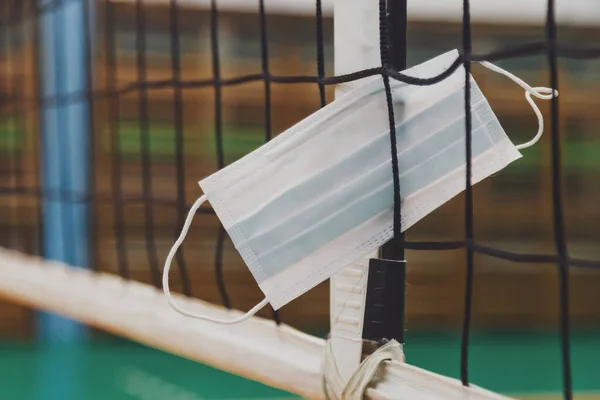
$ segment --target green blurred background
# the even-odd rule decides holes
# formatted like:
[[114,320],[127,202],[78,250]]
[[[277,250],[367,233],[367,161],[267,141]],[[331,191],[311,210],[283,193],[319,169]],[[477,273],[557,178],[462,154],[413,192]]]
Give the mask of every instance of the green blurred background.
[[[264,399],[290,399],[299,397],[164,352],[119,339],[103,339],[81,345],[36,346],[30,343],[5,342],[0,345],[0,373],[5,383],[2,389],[4,398],[18,400],[50,399],[66,391],[61,385],[68,385],[66,392],[75,398],[93,400],[167,399],[171,400]],[[482,332],[473,334],[470,359],[471,379],[474,384],[522,399],[559,399],[562,386],[558,340],[556,334],[540,332],[516,333]],[[459,378],[460,337],[456,334],[435,332],[409,332],[405,349],[407,358],[411,364],[445,375]],[[580,332],[573,335],[572,343],[574,386],[578,398],[586,399],[600,398],[597,361],[600,356],[600,343],[597,332]],[[68,381],[62,378],[68,373]]]

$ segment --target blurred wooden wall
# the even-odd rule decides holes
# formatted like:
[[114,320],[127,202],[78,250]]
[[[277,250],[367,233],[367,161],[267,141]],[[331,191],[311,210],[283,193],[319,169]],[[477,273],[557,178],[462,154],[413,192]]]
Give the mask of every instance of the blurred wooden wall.
[[[160,269],[177,231],[177,172],[172,145],[153,150],[151,167],[154,225],[149,227],[145,218],[141,175],[145,172],[134,141],[139,137],[139,91],[133,90],[120,96],[118,112],[123,123],[121,170],[115,170],[113,97],[98,96],[95,102],[94,159],[93,244],[94,268],[118,274],[118,243],[124,245],[131,278],[151,283],[148,250],[155,254]],[[520,180],[519,170],[509,168],[475,187],[476,240],[509,250],[527,253],[553,253],[550,192],[551,188],[548,137],[547,133],[536,152],[536,173]],[[14,92],[14,82],[21,82],[18,102],[2,106],[3,115],[20,115],[22,140],[17,157],[6,152],[0,158],[4,170],[9,172],[9,187],[24,186],[18,195],[0,196],[1,245],[32,253],[39,253],[38,146],[38,131],[33,48],[30,42],[10,58],[0,58],[3,89]],[[508,328],[555,328],[558,320],[558,283],[555,265],[518,264],[478,255],[475,268],[474,323],[477,327]],[[465,251],[408,251],[407,329],[446,329],[459,327],[464,307]],[[184,89],[183,93],[185,180],[186,201],[189,205],[200,193],[197,181],[217,170],[214,124],[214,88],[208,87]],[[223,88],[223,116],[227,163],[263,143],[264,84],[260,81]],[[315,75],[314,20],[306,17],[269,17],[270,37],[284,37],[272,42],[271,70],[274,75]],[[569,238],[577,256],[600,259],[597,238],[600,214],[597,180],[600,172],[588,169],[574,176],[587,191],[568,190],[566,212]],[[185,245],[185,257],[193,291],[191,295],[216,303],[220,302],[214,273],[219,223],[215,215],[198,215]],[[242,37],[258,36],[257,16],[248,14],[224,14],[220,18],[222,76],[226,78],[260,72],[260,57],[253,42],[235,42]],[[535,135],[536,121],[519,88],[505,79],[474,66],[475,77],[508,132],[519,131],[518,140]],[[213,73],[208,40],[208,13],[188,10],[181,13],[180,33],[190,44],[182,56],[182,80],[210,79]],[[561,129],[568,131],[573,123],[596,126],[598,101],[595,95],[600,79],[579,79],[561,65]],[[273,84],[272,89],[272,124],[275,135],[319,108],[318,86],[314,84]],[[600,326],[600,272],[572,268],[571,277],[571,321],[575,327]],[[409,230],[408,240],[460,240],[464,236],[463,197],[459,196]],[[323,284],[281,309],[283,321],[307,330],[325,330],[329,322],[328,282]],[[228,294],[234,307],[247,310],[263,296],[229,240],[223,241],[223,269]],[[161,43],[148,51],[148,81],[171,79],[168,27],[167,13],[164,7],[149,7],[147,17],[150,36]],[[134,38],[135,16],[133,8],[121,5],[117,12],[118,87],[124,87],[137,81]],[[173,123],[173,89],[149,89],[150,137],[161,144]],[[33,334],[33,312],[0,301],[0,336],[29,337]],[[98,19],[100,39],[96,54],[95,89],[99,94],[107,89],[104,12],[101,8]],[[412,23],[411,37],[457,35],[457,25]],[[490,26],[475,26],[476,36],[506,35],[506,29]],[[534,85],[547,83],[547,71],[543,65],[537,73],[522,71]],[[516,39],[539,32],[537,28],[518,27],[510,32]],[[116,234],[117,206],[122,207],[123,234]],[[235,140],[248,125],[248,143]],[[572,31],[573,38],[591,35],[592,30]],[[146,229],[152,229],[154,243],[148,248]],[[331,43],[332,28],[330,19],[326,25],[326,38]],[[180,287],[176,264],[173,269],[174,288]],[[116,178],[121,188],[118,201],[114,190]],[[333,88],[327,87],[327,100],[332,101]],[[544,115],[548,115],[548,104],[541,104]],[[16,70],[15,57],[22,57]],[[294,33],[299,39],[284,39]],[[20,178],[17,186],[15,173],[18,169]],[[505,183],[514,179],[515,188]]]

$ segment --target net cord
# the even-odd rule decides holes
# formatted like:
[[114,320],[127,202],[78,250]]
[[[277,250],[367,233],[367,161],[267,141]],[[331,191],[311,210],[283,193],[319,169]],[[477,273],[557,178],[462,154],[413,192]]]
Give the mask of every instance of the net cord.
[[[107,98],[108,133],[110,140],[110,149],[111,165],[110,178],[112,195],[108,200],[114,209],[114,217],[113,233],[115,237],[116,258],[119,275],[125,278],[129,278],[130,272],[125,229],[125,202],[122,185],[122,166],[121,153],[119,149],[119,139],[120,101],[120,97],[116,92],[118,79],[116,46],[115,5],[108,0],[105,4],[105,28],[107,32],[105,39],[105,74],[107,90],[116,94]],[[96,203],[104,201],[101,196],[96,195]],[[77,201],[74,199],[61,199],[61,201]]]
[[[138,71],[142,73],[136,81],[117,87],[114,36],[115,3],[106,0],[106,27],[113,27],[106,45],[107,61],[106,91],[95,89],[90,85],[88,90],[27,99],[22,93],[11,93],[2,105],[0,116],[4,117],[10,112],[22,113],[47,107],[60,107],[78,102],[91,102],[105,98],[109,100],[109,114],[111,118],[111,135],[116,139],[117,126],[114,121],[119,119],[119,97],[128,93],[139,92],[141,113],[144,93],[165,88],[191,89],[203,87],[213,87],[217,98],[221,87],[255,81],[263,81],[277,84],[316,83],[320,89],[326,85],[337,84],[376,75],[416,85],[430,85],[445,79],[461,65],[470,68],[470,62],[503,60],[534,55],[547,55],[550,68],[551,90],[558,90],[558,57],[574,59],[595,59],[600,57],[600,47],[558,42],[555,15],[555,1],[547,1],[546,40],[510,46],[483,54],[471,54],[469,0],[463,0],[463,52],[447,70],[437,76],[424,79],[406,76],[387,65],[362,70],[339,76],[325,77],[319,70],[317,76],[277,76],[268,71],[223,79],[216,68],[213,78],[184,80],[174,70],[171,79],[151,80],[145,76],[146,67],[140,56],[143,51],[143,42],[138,41]],[[570,370],[568,283],[568,267],[600,269],[600,261],[571,258],[567,250],[562,201],[558,100],[554,91],[537,93],[550,97],[552,112],[551,138],[553,219],[556,254],[525,254],[508,251],[477,243],[473,236],[472,193],[468,183],[465,205],[465,239],[440,242],[406,241],[405,248],[417,250],[439,250],[466,249],[468,258],[467,296],[470,296],[474,269],[471,256],[476,253],[521,263],[554,263],[558,265],[562,364],[565,399],[573,397]],[[147,158],[143,168],[144,196],[125,196],[122,192],[120,162],[117,139],[113,140],[112,194],[67,192],[26,187],[0,187],[0,196],[13,196],[51,199],[69,202],[111,202],[115,207],[115,228],[118,270],[120,275],[129,277],[129,271],[124,230],[124,206],[143,203],[145,211],[151,214],[154,207],[177,207],[181,211],[184,204],[180,191],[176,199],[154,197],[148,200],[152,188],[146,184],[151,166]],[[0,25],[0,31],[11,29],[15,24],[30,20],[79,0],[32,2],[32,7],[19,14],[21,18],[10,18]],[[216,34],[216,0],[211,0],[211,43],[218,68],[218,40]],[[147,237],[147,254],[151,262],[155,249],[153,237]],[[214,214],[214,210],[198,208],[193,213]],[[470,318],[470,297],[466,301],[465,319]],[[532,140],[519,146],[526,146],[538,139],[544,126],[540,126],[538,133]],[[467,165],[470,170],[470,144],[467,143]],[[527,101],[533,106],[532,92],[526,91]],[[465,323],[464,334],[468,341],[469,323]],[[465,94],[465,108],[469,105],[468,89]],[[464,367],[463,381],[468,384],[468,378]],[[146,228],[151,231],[154,225],[150,220]],[[39,44],[34,42],[34,54],[38,51]],[[467,125],[466,136],[470,141],[470,129]],[[172,0],[172,9],[177,9],[176,1]],[[466,367],[467,354],[463,354],[463,362]],[[148,142],[145,137],[142,125],[142,140]],[[143,24],[137,23],[137,29],[143,29]],[[138,8],[143,1],[136,0]],[[539,122],[541,113],[536,112]],[[467,184],[471,176],[467,173]],[[153,274],[156,279],[156,267]]]
[[[271,83],[269,78],[270,74],[269,59],[268,37],[267,32],[267,21],[264,0],[259,0],[259,23],[261,47],[261,66],[264,77],[265,75],[264,84],[265,110],[264,120],[265,138],[266,142],[270,141],[272,136],[272,126],[271,115],[272,111],[271,94]],[[270,308],[273,319],[277,324],[281,323],[280,313],[271,306]]]
[[[464,207],[464,218],[465,240],[473,240],[474,236],[474,220],[473,203],[472,180],[472,125],[471,102],[471,64],[469,60],[464,60],[463,64],[465,76],[464,98],[465,122],[465,139],[466,161],[465,186],[466,184]],[[469,386],[469,371],[468,367],[469,355],[469,348],[472,313],[472,307],[474,272],[474,251],[470,248],[466,248],[465,302],[462,325],[461,342],[460,371],[461,381],[464,386]],[[471,33],[470,4],[469,0],[463,0],[462,39],[463,53],[468,56],[471,51]]]
[[[153,163],[150,151],[150,103],[148,88],[140,87],[138,91],[138,103],[140,138],[141,156],[142,181],[144,224],[144,230],[146,251],[146,255],[150,271],[150,278],[155,286],[159,288],[160,282],[160,275],[158,251],[156,246],[154,208],[154,199],[152,195],[153,189],[153,181],[152,177]],[[147,80],[148,70],[146,52],[146,12],[143,0],[136,0],[135,7],[135,20],[136,64],[136,69],[137,79],[141,81]]]
[[[559,103],[557,97],[553,97],[551,103],[551,133],[550,137],[551,155],[552,199],[553,225],[559,283],[559,321],[563,390],[564,400],[571,400],[573,396],[571,369],[570,340],[569,299],[569,275],[568,250],[567,246],[562,197],[563,196],[562,183],[561,151],[559,119]],[[553,89],[558,89],[558,72],[556,48],[557,44],[557,30],[555,18],[555,0],[547,0],[546,37],[548,48],[547,56],[550,69],[550,84]]]
[[[185,179],[186,173],[184,151],[184,122],[183,99],[183,92],[181,87],[173,86],[173,111],[175,134],[175,175],[177,190],[177,227],[183,223],[185,215],[186,195],[186,188]],[[169,28],[170,44],[171,72],[173,79],[181,80],[181,49],[178,28],[179,30],[179,12],[177,0],[170,0],[169,5]],[[177,255],[178,270],[183,292],[186,296],[191,296],[191,287],[184,249],[182,248]],[[173,236],[177,237],[176,229]]]

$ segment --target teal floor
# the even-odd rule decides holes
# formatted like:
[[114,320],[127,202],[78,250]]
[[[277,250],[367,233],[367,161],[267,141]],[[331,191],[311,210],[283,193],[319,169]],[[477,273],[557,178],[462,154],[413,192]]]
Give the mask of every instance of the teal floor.
[[[260,385],[166,353],[128,342],[118,341],[102,341],[82,346],[41,347],[29,344],[0,343],[0,398],[10,400],[128,400],[134,399],[155,400],[266,399],[292,399],[292,395]],[[562,386],[558,340],[556,334],[544,333],[537,334],[495,333],[473,335],[470,360],[471,379],[477,384],[498,392],[523,395],[542,393],[559,393]],[[410,363],[449,376],[458,376],[460,343],[458,335],[411,333],[407,338],[406,354]],[[575,390],[584,393],[600,392],[600,332],[574,333],[572,341],[573,374]]]

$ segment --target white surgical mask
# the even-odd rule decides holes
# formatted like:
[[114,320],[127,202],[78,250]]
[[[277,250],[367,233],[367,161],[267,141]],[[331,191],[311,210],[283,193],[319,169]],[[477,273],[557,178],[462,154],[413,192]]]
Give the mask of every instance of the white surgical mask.
[[[193,206],[180,236],[168,255],[163,276],[164,291],[173,307],[185,315],[222,323],[236,323],[254,314],[268,303],[277,309],[324,281],[349,264],[389,241],[393,236],[393,189],[388,112],[382,79],[374,79],[348,93],[300,122],[258,149],[200,182],[204,194]],[[391,80],[395,114],[402,211],[401,222],[405,230],[464,190],[466,165],[464,96],[465,80],[464,68],[460,67],[446,79],[431,86],[417,86]],[[172,258],[183,240],[197,209],[208,200],[267,298],[243,316],[230,320],[218,320],[182,310],[171,298],[168,283],[168,274]],[[530,146],[540,138],[543,130],[543,118],[530,96],[546,99],[552,98],[552,89],[532,88],[507,72],[488,63],[480,64],[506,75],[526,90],[526,97],[538,117],[539,127],[537,135],[528,143],[518,146],[512,144],[476,83],[471,77],[472,149],[472,184],[476,183],[497,172],[521,156],[518,149]],[[444,71],[459,57],[456,49],[405,71],[406,75],[427,79]]]

